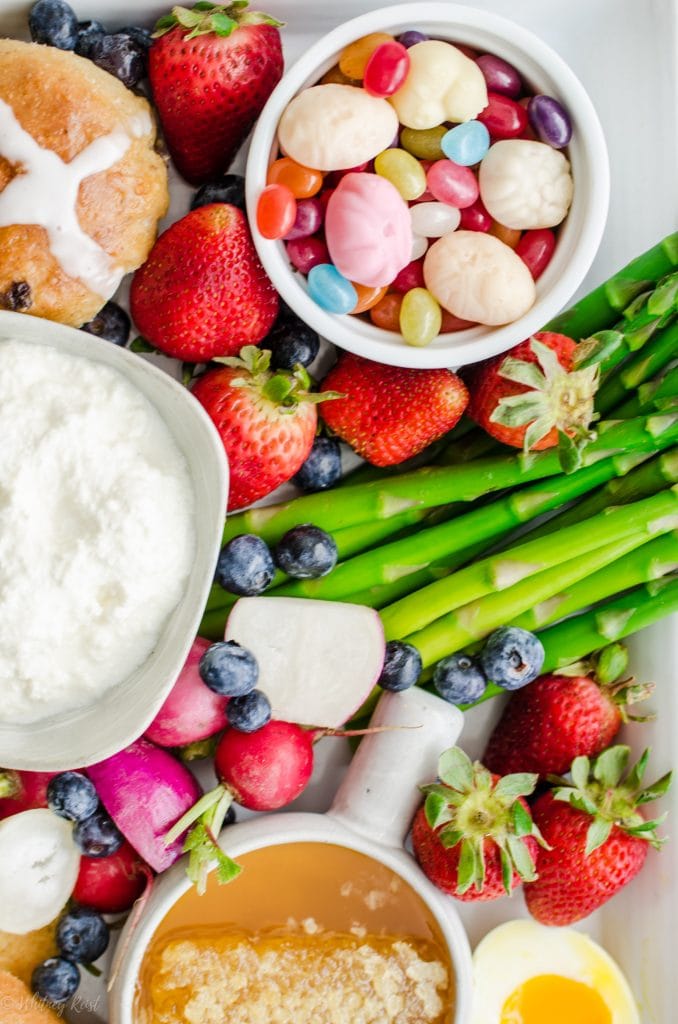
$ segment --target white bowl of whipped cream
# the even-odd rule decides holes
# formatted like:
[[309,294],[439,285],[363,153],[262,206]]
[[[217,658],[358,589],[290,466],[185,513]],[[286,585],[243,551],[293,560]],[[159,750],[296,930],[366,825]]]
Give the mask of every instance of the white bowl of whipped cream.
[[208,416],[184,387],[137,355],[76,330],[23,314],[0,313],[0,592],[0,765],[14,769],[53,771],[82,767],[112,755],[144,732],[175,681],[197,631],[218,556],[227,501],[228,473],[223,446]]

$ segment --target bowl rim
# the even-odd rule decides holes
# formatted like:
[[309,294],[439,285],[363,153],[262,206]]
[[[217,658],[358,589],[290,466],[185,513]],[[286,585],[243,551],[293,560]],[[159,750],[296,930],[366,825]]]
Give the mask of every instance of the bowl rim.
[[[69,326],[20,313],[0,311],[0,342],[12,339],[53,348],[115,369],[152,404],[186,460],[196,501],[194,520],[196,547],[193,563],[178,604],[170,614],[150,656],[139,669],[86,704],[27,723],[0,723],[0,764],[15,770],[61,771],[86,766],[115,754],[140,736],[153,719],[179,675],[198,630],[221,543],[228,493],[228,464],[221,439],[206,411],[175,378],[135,353]],[[178,406],[186,431],[177,429],[153,395],[164,391],[167,402]],[[124,698],[137,692],[140,702],[127,709]],[[208,479],[202,505],[195,484]]]
[[[287,71],[267,101],[253,132],[246,168],[246,202],[252,236],[262,264],[284,301],[323,337],[339,347],[379,362],[413,368],[437,368],[466,365],[496,355],[537,331],[567,304],[587,273],[598,250],[607,219],[610,191],[609,159],[603,130],[590,97],[571,68],[550,46],[526,28],[492,12],[446,2],[427,2],[383,7],[345,22],[315,42]],[[488,49],[515,64],[527,79],[536,74],[554,85],[548,90],[563,100],[578,128],[569,152],[580,166],[575,175],[575,199],[562,227],[556,255],[538,283],[537,300],[520,320],[494,328],[482,326],[440,336],[429,347],[417,348],[404,344],[400,335],[377,328],[361,320],[325,312],[307,295],[302,275],[293,270],[286,257],[283,242],[265,239],[256,228],[256,206],[276,144],[276,128],[285,106],[301,90],[314,83],[334,61],[330,60],[350,41],[375,30],[391,29],[395,33],[411,28],[413,20],[422,30],[445,21],[459,41],[477,45],[478,33],[487,41]],[[562,266],[557,259],[558,248],[569,237],[571,253]],[[575,232],[573,212],[581,210]]]

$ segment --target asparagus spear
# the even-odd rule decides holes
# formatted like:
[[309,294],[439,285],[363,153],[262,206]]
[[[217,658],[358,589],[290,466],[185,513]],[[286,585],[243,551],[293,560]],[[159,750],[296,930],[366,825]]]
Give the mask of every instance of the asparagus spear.
[[622,367],[618,373],[604,381],[596,396],[596,409],[604,415],[624,401],[628,393],[652,378],[678,354],[678,323],[673,323],[655,336],[638,354]]
[[615,417],[622,419],[627,419],[650,413],[654,409],[661,409],[672,405],[678,402],[678,365],[668,370],[663,376],[659,376],[640,385],[635,393],[620,406],[615,409]]
[[[404,512],[431,508],[457,501],[468,502],[488,493],[559,474],[561,468],[557,451],[553,449],[535,454],[518,452],[451,467],[427,467],[395,478],[304,496],[287,503],[254,509],[228,517],[224,532],[224,542],[241,533],[256,533],[269,543],[275,543],[292,526],[309,521],[329,532],[351,525],[389,518]],[[675,439],[676,414],[664,414],[628,421],[598,424],[598,436],[583,452],[583,464],[587,466],[609,456],[633,450],[655,450],[663,443]]]
[[658,494],[629,505],[620,506],[546,536],[528,540],[506,551],[499,552],[434,583],[382,610],[381,615],[387,639],[400,639],[419,631],[457,609],[485,595],[509,588],[522,580],[622,538],[635,535],[650,537],[655,533],[666,532],[678,524],[678,485]]

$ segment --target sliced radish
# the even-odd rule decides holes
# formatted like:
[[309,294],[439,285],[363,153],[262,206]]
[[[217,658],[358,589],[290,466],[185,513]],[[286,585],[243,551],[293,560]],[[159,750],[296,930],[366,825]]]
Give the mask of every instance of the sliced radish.
[[345,603],[281,597],[241,598],[233,607],[226,626],[225,639],[235,641],[252,652],[257,660],[260,672],[257,685],[270,699],[274,718],[301,724],[332,728],[342,726],[367,698],[380,675],[385,653],[385,642],[382,624],[378,612],[363,606]]
[[71,896],[79,871],[80,853],[72,838],[73,824],[44,809],[32,809],[17,814],[0,822],[0,930],[14,934],[24,934],[42,928],[54,920]]

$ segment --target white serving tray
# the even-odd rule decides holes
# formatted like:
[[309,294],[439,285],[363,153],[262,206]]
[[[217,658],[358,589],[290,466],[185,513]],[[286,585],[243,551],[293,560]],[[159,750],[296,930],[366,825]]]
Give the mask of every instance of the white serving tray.
[[[677,15],[675,0],[477,0],[473,5],[493,10],[528,27],[562,54],[582,80],[597,107],[609,146],[612,191],[609,221],[598,256],[582,289],[583,293],[678,226]],[[678,915],[678,784],[660,809],[671,811],[668,829],[677,837],[659,855],[651,851],[641,876],[581,927],[601,942],[623,967],[638,1001],[643,1024],[669,1024],[678,1019],[678,973],[673,966]],[[639,678],[657,682],[653,704],[658,716],[654,723],[629,727],[626,738],[637,751],[650,744],[653,749],[649,778],[663,774],[674,761],[673,750],[678,729],[678,637],[675,618],[644,631],[632,643],[634,671]],[[337,4],[315,0],[251,0],[286,23],[283,33],[288,67],[309,44],[339,22],[386,4],[387,0],[341,0]],[[112,28],[136,22],[149,24],[172,5],[154,0],[71,0],[80,18],[98,17]],[[315,778],[294,809],[323,810],[328,804],[347,756],[340,742],[326,739]],[[526,914],[520,896],[483,906],[459,905],[472,942],[476,943],[489,928],[509,918]],[[74,1006],[65,1016],[73,1024],[104,1024],[106,1016],[105,982],[86,976]],[[481,754],[489,726],[500,710],[496,701],[468,714],[462,741],[472,756]],[[0,0],[0,35],[25,36],[29,0]],[[172,220],[188,209],[189,187],[178,181],[173,184]],[[414,1],[412,27],[416,28],[416,5]],[[12,1023],[0,1012],[0,1024]]]

